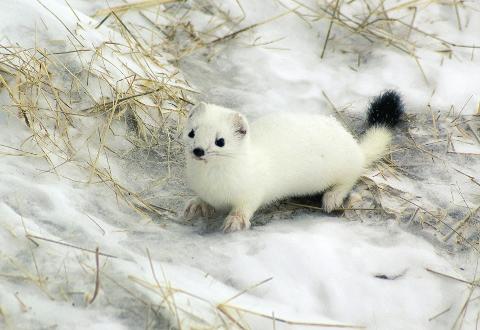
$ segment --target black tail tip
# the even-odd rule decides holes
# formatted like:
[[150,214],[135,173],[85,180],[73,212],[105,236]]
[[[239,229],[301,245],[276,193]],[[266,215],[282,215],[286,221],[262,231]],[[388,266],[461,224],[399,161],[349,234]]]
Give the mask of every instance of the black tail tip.
[[388,90],[383,92],[379,95],[373,99],[369,106],[367,113],[367,123],[368,127],[375,126],[385,126],[391,128],[395,127],[401,119],[405,111],[405,107],[401,97],[396,91],[392,90]]

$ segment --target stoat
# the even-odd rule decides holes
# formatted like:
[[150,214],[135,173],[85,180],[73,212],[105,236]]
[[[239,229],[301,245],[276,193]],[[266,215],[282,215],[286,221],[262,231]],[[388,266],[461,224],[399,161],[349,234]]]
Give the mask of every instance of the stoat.
[[340,207],[354,185],[369,165],[383,156],[392,138],[392,128],[399,122],[404,111],[403,101],[395,91],[386,91],[372,101],[367,112],[367,129],[358,142],[335,118],[316,114],[277,113],[264,116],[250,124],[244,116],[238,112],[212,104],[201,103],[190,112],[185,132],[186,174],[189,187],[199,196],[189,202],[185,210],[185,217],[212,216],[217,209],[230,211],[222,226],[225,233],[249,228],[252,215],[261,206],[286,197],[311,195],[323,192],[323,209],[328,212]]

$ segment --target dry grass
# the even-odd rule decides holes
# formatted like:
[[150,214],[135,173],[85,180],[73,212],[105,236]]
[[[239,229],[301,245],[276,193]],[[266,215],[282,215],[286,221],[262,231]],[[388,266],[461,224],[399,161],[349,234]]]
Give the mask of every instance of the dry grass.
[[[20,117],[31,132],[30,138],[21,146],[4,146],[5,154],[43,158],[49,165],[49,171],[63,176],[61,169],[73,164],[90,173],[85,178],[69,178],[84,183],[103,183],[108,185],[118,197],[137,210],[161,213],[172,211],[148,203],[117,179],[108,164],[109,157],[120,157],[131,148],[149,148],[171,144],[174,137],[178,135],[178,126],[182,117],[191,103],[188,99],[191,90],[184,82],[176,69],[168,64],[165,59],[131,31],[117,14],[112,27],[117,34],[116,40],[106,40],[96,47],[86,48],[73,41],[66,45],[64,51],[53,52],[37,47],[25,49],[18,45],[1,45],[0,64],[0,85],[7,90],[11,103],[3,109]],[[113,140],[127,140],[131,147],[121,148]]]
[[[389,45],[408,55],[417,65],[427,85],[429,81],[415,52],[420,48],[429,47],[448,57],[458,49],[477,49],[475,45],[457,44],[422,30],[416,26],[418,14],[435,5],[451,6],[461,31],[463,23],[458,8],[469,5],[457,1],[405,0],[387,9],[382,1],[377,1],[373,7],[369,1],[364,1],[365,12],[360,16],[347,13],[344,9],[345,1],[320,1],[314,8],[299,0],[277,0],[285,11],[269,19],[246,26],[242,25],[245,13],[239,0],[242,15],[233,17],[212,1],[202,1],[185,4],[170,0],[148,0],[99,10],[94,14],[99,20],[94,29],[109,28],[116,32],[115,40],[105,40],[97,46],[86,46],[76,32],[69,30],[70,37],[63,50],[53,51],[39,47],[25,48],[16,44],[0,44],[0,88],[7,92],[11,103],[3,109],[20,118],[32,134],[21,146],[0,146],[0,155],[43,158],[48,165],[48,171],[70,180],[86,184],[105,184],[123,202],[143,215],[154,213],[166,217],[175,212],[167,207],[152,204],[141,192],[132,191],[110,168],[109,159],[113,157],[123,158],[132,148],[148,149],[158,147],[168,150],[169,158],[175,158],[170,146],[177,143],[181,120],[194,100],[194,92],[161,53],[165,51],[171,54],[173,63],[199,50],[206,50],[211,57],[221,50],[223,45],[254,29],[287,15],[297,15],[308,24],[321,20],[327,21],[324,41],[319,46],[323,58],[344,42],[342,35],[365,41],[372,46]],[[245,315],[268,319],[272,322],[326,328],[362,328],[362,326],[291,321],[230,304],[234,298],[252,289],[248,288],[224,302],[216,305],[203,298],[171,286],[165,276],[160,281],[148,252],[153,282],[132,276],[129,283],[120,283],[110,276],[101,272],[98,258],[115,256],[25,233],[29,239],[64,245],[68,248],[80,249],[96,256],[96,268],[83,265],[87,271],[96,275],[95,289],[91,302],[97,297],[102,276],[139,301],[155,316],[161,311],[169,315],[174,326],[181,329],[186,318],[204,330],[213,327],[212,323],[178,305],[176,301],[186,297],[207,304],[216,316],[214,324],[219,328],[249,328]],[[478,243],[468,238],[474,218],[478,216],[478,206],[470,208],[459,222],[449,218],[440,210],[433,210],[403,191],[379,183],[367,177],[364,181],[372,192],[375,207],[346,207],[343,211],[358,215],[363,212],[382,212],[396,216],[409,211],[409,220],[434,228],[447,242],[455,239],[457,243],[478,250]],[[470,141],[480,141],[468,118],[461,117],[462,109],[449,118],[450,124],[442,130],[437,123],[446,121],[431,110],[432,137],[447,145],[443,152],[428,150],[428,142],[417,142],[412,134],[407,145],[394,150],[392,154],[407,149],[441,161],[457,152],[452,149],[452,137],[463,136]],[[34,283],[49,296],[32,252],[36,273],[32,274],[13,259],[8,260],[19,270],[18,278]],[[402,177],[404,170],[390,158],[377,167],[379,175]],[[197,31],[187,18],[192,11],[211,15],[211,22],[205,30]],[[131,285],[139,286],[156,294],[161,302],[153,304],[138,295]],[[393,210],[383,206],[384,196],[393,196],[405,208]],[[79,167],[85,173],[84,177],[66,177],[62,169],[69,166]],[[134,12],[142,19],[143,24],[126,21],[123,16]],[[475,176],[453,168],[470,179],[473,185],[480,185]],[[460,323],[470,300],[469,296],[456,323]],[[337,113],[345,121],[344,111],[339,111],[324,94]],[[289,203],[296,207],[319,208],[311,205]],[[467,282],[473,287],[478,286],[478,279]],[[62,20],[52,14],[51,20]],[[0,315],[8,320],[1,308]],[[343,31],[339,35],[334,33],[337,29]]]

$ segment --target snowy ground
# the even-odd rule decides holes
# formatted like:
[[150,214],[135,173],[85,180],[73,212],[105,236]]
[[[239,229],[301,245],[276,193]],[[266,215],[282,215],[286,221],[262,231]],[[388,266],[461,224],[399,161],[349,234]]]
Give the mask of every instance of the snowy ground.
[[[209,328],[294,329],[331,326],[376,329],[476,329],[479,325],[480,305],[477,268],[480,226],[477,209],[480,204],[480,121],[478,115],[480,96],[480,61],[472,45],[479,45],[480,7],[475,1],[384,1],[340,1],[326,47],[325,40],[336,1],[199,1],[117,10],[115,15],[96,11],[125,3],[118,1],[54,0],[2,2],[0,17],[0,105],[0,155],[0,327],[10,329],[118,329]],[[391,157],[370,171],[355,188],[347,211],[328,216],[314,208],[321,206],[316,199],[284,201],[258,212],[251,231],[224,235],[218,231],[222,218],[185,222],[180,217],[183,205],[191,195],[183,181],[179,120],[191,103],[203,100],[235,108],[253,119],[264,113],[279,111],[332,113],[359,135],[368,99],[385,88],[395,88],[404,95],[409,115],[397,134]],[[58,86],[54,89],[31,88],[35,86]],[[33,79],[23,72],[35,72]]]

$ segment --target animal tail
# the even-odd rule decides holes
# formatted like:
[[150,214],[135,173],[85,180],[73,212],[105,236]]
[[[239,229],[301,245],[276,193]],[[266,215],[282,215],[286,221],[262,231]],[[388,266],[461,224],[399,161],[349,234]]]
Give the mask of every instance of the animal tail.
[[365,157],[365,168],[383,156],[392,139],[392,130],[399,122],[404,112],[404,104],[399,94],[393,90],[388,90],[373,99],[369,106],[367,113],[367,130],[360,140],[360,146]]

